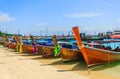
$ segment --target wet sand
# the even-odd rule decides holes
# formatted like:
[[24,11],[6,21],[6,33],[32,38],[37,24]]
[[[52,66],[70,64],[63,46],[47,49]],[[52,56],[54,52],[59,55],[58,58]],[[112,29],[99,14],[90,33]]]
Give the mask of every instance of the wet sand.
[[[0,60],[2,60],[0,63],[0,73],[2,72],[2,78],[0,74],[0,78],[1,79],[14,79],[14,78],[5,78],[6,74],[5,73],[9,74],[9,76],[14,74],[14,75],[15,79],[33,79],[34,78],[41,79],[119,79],[120,77],[120,61],[119,61],[112,63],[108,63],[104,65],[101,65],[90,68],[90,70],[88,73],[88,69],[84,61],[82,60],[72,61],[63,63],[61,59],[62,58],[54,58],[46,59],[41,57],[41,55],[33,55],[35,56],[25,53],[13,52],[13,50],[5,48],[0,48],[0,52],[2,53],[0,56],[4,56],[6,57],[2,58],[0,57]],[[41,73],[42,73],[43,78],[37,78]],[[10,64],[9,62],[13,62],[11,59],[14,58],[14,63]],[[16,65],[16,67],[11,69],[11,67],[14,65],[12,64]],[[15,61],[19,62],[19,66],[18,64],[17,66]],[[43,73],[44,70],[48,72],[49,73]],[[52,75],[51,72],[55,72],[52,77]],[[1,65],[4,65],[3,70],[1,66]],[[10,72],[7,71],[7,70],[8,69],[12,71]],[[29,64],[29,68],[26,64],[25,63]],[[37,65],[31,63],[36,63],[37,61]],[[16,76],[15,71],[17,71],[17,75]],[[7,60],[6,60],[8,56],[9,59]],[[39,64],[39,67],[36,66]],[[31,69],[31,68],[33,68],[32,72]],[[30,76],[30,77],[27,77],[27,75]],[[31,76],[30,75],[34,76],[31,78]],[[55,78],[53,78],[54,75]],[[51,75],[48,74],[50,73]],[[7,64],[5,63],[7,62]],[[51,68],[52,66],[52,70]],[[4,74],[3,72],[4,70]],[[59,77],[58,75],[59,73]],[[21,76],[22,74],[22,78]],[[3,54],[4,53],[6,54]],[[6,68],[7,66],[7,69]],[[61,75],[62,74],[64,75]],[[47,76],[49,77],[46,77]],[[65,77],[62,77],[63,76]],[[19,77],[21,78],[18,78]]]

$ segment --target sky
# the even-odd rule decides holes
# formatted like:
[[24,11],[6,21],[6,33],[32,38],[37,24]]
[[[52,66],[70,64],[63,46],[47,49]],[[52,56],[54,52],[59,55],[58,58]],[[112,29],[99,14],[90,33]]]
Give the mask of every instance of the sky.
[[79,26],[80,32],[84,32],[88,34],[96,34],[100,32],[113,31],[117,29],[120,29],[120,0],[0,0],[0,30],[3,32],[19,34],[18,33],[25,35],[30,35],[28,34],[37,35],[54,35],[52,34],[60,35],[64,33],[66,35],[70,32],[71,32],[73,26]]

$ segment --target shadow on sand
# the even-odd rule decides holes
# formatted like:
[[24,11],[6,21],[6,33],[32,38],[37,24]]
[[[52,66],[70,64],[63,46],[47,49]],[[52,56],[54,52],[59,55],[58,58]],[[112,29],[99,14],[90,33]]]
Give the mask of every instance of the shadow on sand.
[[74,60],[63,62],[62,59],[58,59],[60,60],[55,61],[48,65],[70,65],[75,64],[80,61],[78,60]]
[[[27,53],[23,53],[13,52],[16,54],[20,54],[20,56],[27,56],[25,57],[30,56],[36,56],[38,57],[32,58],[30,59],[37,60],[49,60],[49,63],[46,62],[40,65],[40,66],[53,65],[69,65],[67,66],[74,64],[75,64],[74,67],[70,68],[72,69],[66,70],[61,70],[63,69],[57,70],[58,72],[73,71],[88,71],[86,70],[90,69],[92,71],[98,71],[110,68],[120,65],[120,61],[111,62],[110,64],[110,62],[103,64],[101,64],[89,67],[88,69],[88,67],[85,62],[84,59],[82,59],[74,61],[63,62],[61,58],[55,58],[57,57],[49,58],[44,58],[40,55],[39,54],[37,55]],[[10,57],[15,56],[17,55],[9,55]]]
[[[89,68],[91,71],[98,71],[103,70],[109,68],[116,67],[114,66],[120,65],[120,61],[111,62],[110,64],[110,62],[103,64],[101,64],[93,66],[88,67],[85,62],[84,59],[69,61],[63,62],[61,58],[55,58],[57,57],[49,58],[43,58],[40,54],[39,57],[32,58],[30,59],[37,60],[46,60],[44,61],[49,60],[49,63],[46,62],[40,65],[41,66],[54,65],[69,65],[67,66],[75,64],[76,65],[72,68],[68,70],[61,70],[61,69],[56,71],[59,71],[57,72],[71,71],[88,71]],[[24,56],[33,56],[28,54],[26,55],[21,55]]]
[[43,59],[44,60],[51,60],[60,59],[58,57],[54,57],[48,58],[43,58],[42,55],[38,55],[41,57],[32,58],[32,59],[37,60]]
[[93,71],[97,71],[104,70],[105,69],[114,67],[120,65],[120,61],[118,60],[119,61],[110,62],[103,64],[90,67],[91,70]]
[[21,56],[41,56],[39,54],[27,53],[18,53],[16,54],[21,54]]
[[66,63],[64,63],[68,65],[75,64],[75,66],[68,70],[64,70],[66,69],[62,70],[56,70],[59,72],[72,71],[87,71],[88,69],[88,68],[84,60],[79,60],[75,61],[71,61]]
[[120,61],[115,61],[117,62],[107,63],[105,64],[92,66],[88,68],[86,64],[84,62],[82,63],[80,62],[75,65],[72,69],[67,70],[63,70],[61,69],[56,71],[60,72],[73,71],[88,71],[90,68],[90,71],[98,71],[110,68],[115,67],[115,66],[120,65]]

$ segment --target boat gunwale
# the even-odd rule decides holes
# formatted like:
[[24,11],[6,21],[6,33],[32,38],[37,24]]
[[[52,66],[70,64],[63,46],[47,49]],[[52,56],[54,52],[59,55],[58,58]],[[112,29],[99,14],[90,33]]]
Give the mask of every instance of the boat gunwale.
[[41,45],[37,45],[37,47],[41,46],[42,47],[54,48],[56,47],[52,46],[47,46]]
[[94,50],[100,51],[104,53],[104,52],[107,53],[116,54],[120,54],[120,52],[119,52],[108,50],[98,49],[100,48],[89,47],[85,46],[85,48],[88,48]]

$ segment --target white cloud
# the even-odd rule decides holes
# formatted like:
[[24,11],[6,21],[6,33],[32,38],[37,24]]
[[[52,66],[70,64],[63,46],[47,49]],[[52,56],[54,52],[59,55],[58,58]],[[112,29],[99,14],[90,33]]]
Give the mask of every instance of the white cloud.
[[10,22],[15,20],[15,18],[10,17],[8,14],[1,12],[0,13],[0,22]]
[[69,18],[89,18],[99,16],[105,15],[102,13],[74,13],[72,14],[68,14],[62,15]]

